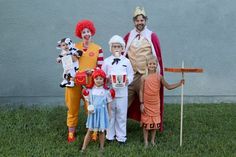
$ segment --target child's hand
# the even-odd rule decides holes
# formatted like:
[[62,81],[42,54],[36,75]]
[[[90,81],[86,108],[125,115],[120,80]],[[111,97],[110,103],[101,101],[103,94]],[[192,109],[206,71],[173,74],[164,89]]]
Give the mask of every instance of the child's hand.
[[125,86],[126,84],[126,87],[129,83],[128,78],[126,78]]
[[91,104],[87,106],[87,109],[89,114],[93,114],[95,112],[94,105],[91,105]]
[[181,85],[183,84],[184,86],[185,80],[183,78],[180,82],[180,86]]
[[95,112],[93,111],[88,111],[88,114],[93,114]]
[[141,113],[144,113],[145,110],[144,105],[145,104],[141,103],[140,108]]
[[112,81],[111,77],[107,77],[106,81],[106,85],[109,86],[111,86],[111,81]]
[[79,58],[80,56],[77,55],[79,54],[73,54],[73,57]]
[[91,75],[93,71],[91,69],[87,69],[86,72],[87,75]]

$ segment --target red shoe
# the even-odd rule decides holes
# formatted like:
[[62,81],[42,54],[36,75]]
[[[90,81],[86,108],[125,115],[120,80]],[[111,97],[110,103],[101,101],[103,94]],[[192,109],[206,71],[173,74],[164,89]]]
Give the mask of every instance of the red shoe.
[[75,133],[76,132],[68,132],[68,139],[67,139],[69,144],[70,143],[71,143],[75,141],[76,140]]

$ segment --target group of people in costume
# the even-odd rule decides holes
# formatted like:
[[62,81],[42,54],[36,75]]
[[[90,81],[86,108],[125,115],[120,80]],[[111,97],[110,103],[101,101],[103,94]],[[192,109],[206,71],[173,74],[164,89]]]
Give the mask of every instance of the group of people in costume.
[[[126,129],[127,123],[127,117],[141,122],[143,129],[145,147],[148,147],[148,134],[151,130],[151,144],[155,145],[155,140],[156,130],[163,131],[163,94],[163,88],[172,89],[179,87],[184,83],[184,79],[174,84],[168,84],[164,79],[164,75],[162,58],[160,44],[157,35],[146,27],[147,17],[143,7],[136,7],[133,18],[135,28],[128,33],[124,38],[118,35],[112,36],[108,43],[110,49],[111,55],[104,60],[103,52],[101,47],[92,41],[92,36],[97,32],[92,21],[86,20],[79,21],[76,26],[75,35],[83,41],[74,44],[69,38],[64,38],[58,42],[58,46],[62,51],[60,55],[57,59],[58,64],[63,62],[64,71],[63,76],[63,80],[60,86],[65,88],[65,101],[67,108],[68,143],[76,141],[76,130],[78,123],[80,104],[81,99],[82,99],[87,116],[86,128],[88,129],[84,139],[83,145],[81,151],[85,150],[91,139],[96,140],[98,135],[100,143],[100,149],[103,150],[105,138],[110,141],[117,141],[122,144],[126,143],[127,137]],[[86,72],[87,85],[76,83],[76,74]],[[67,61],[63,61],[63,58],[68,55],[71,56],[71,67],[66,69]]]

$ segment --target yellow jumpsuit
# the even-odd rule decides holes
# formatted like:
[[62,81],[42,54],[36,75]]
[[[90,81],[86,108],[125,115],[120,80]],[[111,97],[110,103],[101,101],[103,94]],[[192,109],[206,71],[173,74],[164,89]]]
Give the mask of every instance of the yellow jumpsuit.
[[[82,88],[80,85],[76,85],[72,88],[66,87],[65,92],[65,102],[68,109],[67,114],[67,126],[70,128],[74,127],[75,129],[78,125],[78,120],[80,105],[80,101],[82,97],[81,90],[82,92]],[[83,55],[79,58],[79,71],[83,71],[89,69],[93,69],[98,66],[99,68],[102,64],[103,60],[103,54],[102,50],[100,46],[94,43],[90,43],[87,50],[84,50],[83,47],[83,43],[81,42],[75,44],[75,47],[83,51]],[[87,110],[86,105],[87,107],[87,102],[85,105],[85,110]],[[83,99],[82,99],[83,101],[85,100]],[[91,77],[90,80],[91,82]]]

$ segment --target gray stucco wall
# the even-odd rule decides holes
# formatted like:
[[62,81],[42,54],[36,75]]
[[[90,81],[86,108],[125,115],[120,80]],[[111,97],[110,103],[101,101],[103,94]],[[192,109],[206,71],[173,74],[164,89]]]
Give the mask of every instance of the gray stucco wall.
[[[158,34],[161,43],[163,59],[165,67],[180,67],[183,59],[186,67],[200,67],[204,69],[204,73],[200,74],[185,74],[186,84],[184,88],[185,98],[186,102],[202,103],[203,102],[236,102],[235,95],[236,97],[236,63],[236,1],[232,0],[162,0],[145,0],[141,1],[123,0],[118,0],[114,1],[106,0],[99,1],[93,0],[84,1],[78,0],[52,0],[48,1],[44,0],[0,0],[0,75],[0,81],[2,85],[0,89],[0,103],[23,103],[64,104],[64,90],[58,86],[61,80],[62,68],[61,64],[56,64],[55,59],[59,52],[55,47],[58,40],[64,37],[69,37],[76,42],[79,40],[74,35],[74,29],[78,20],[87,19],[94,21],[97,31],[94,41],[102,46],[106,58],[109,54],[108,41],[112,35],[117,34],[123,36],[133,28],[132,17],[133,11],[136,6],[140,5],[144,6],[149,19],[147,24],[150,29]],[[165,91],[166,97],[166,102],[179,102],[180,88],[172,91]],[[165,78],[169,83],[173,83],[181,79],[181,74],[171,73],[165,73]]]

